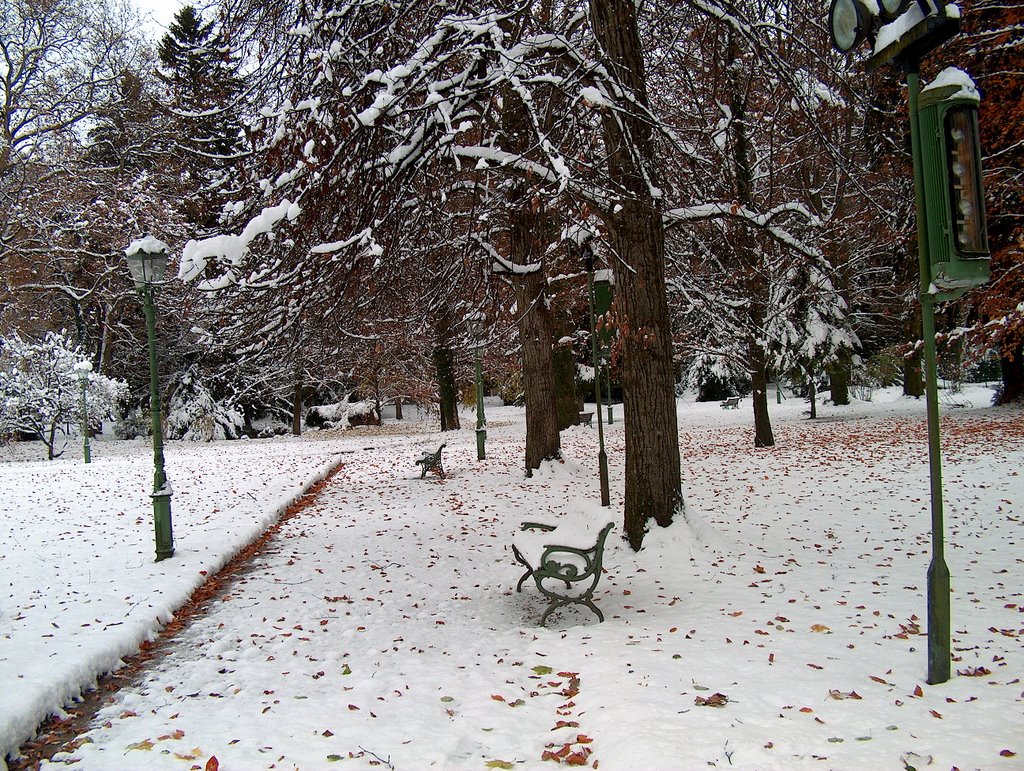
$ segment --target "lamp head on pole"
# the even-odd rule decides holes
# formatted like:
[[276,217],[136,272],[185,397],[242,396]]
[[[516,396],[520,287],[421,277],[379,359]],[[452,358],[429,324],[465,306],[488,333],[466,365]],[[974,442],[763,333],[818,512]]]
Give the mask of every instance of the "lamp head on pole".
[[581,258],[588,273],[593,271],[595,254],[590,240],[589,239],[582,242],[579,246]]
[[93,368],[92,364],[89,360],[84,360],[74,364],[74,369],[78,378],[82,382],[88,382],[89,375]]
[[130,272],[137,289],[163,283],[166,273],[170,249],[167,244],[146,233],[142,238],[133,241],[125,251]]

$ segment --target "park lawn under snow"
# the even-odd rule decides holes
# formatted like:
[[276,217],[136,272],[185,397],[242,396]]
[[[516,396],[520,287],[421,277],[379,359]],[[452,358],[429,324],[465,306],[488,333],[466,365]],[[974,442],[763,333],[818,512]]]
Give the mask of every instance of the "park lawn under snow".
[[[273,518],[307,466],[309,479],[340,458],[342,467],[312,505],[293,518],[217,604],[182,633],[175,648],[100,712],[84,744],[54,760],[78,760],[81,769],[205,768],[215,756],[220,768],[548,768],[573,761],[606,769],[771,768],[1021,768],[1024,757],[1024,562],[1020,547],[1024,416],[1019,408],[960,407],[944,414],[947,559],[952,575],[954,677],[947,685],[926,685],[925,574],[929,559],[929,502],[923,401],[898,399],[824,410],[821,420],[806,421],[800,401],[771,406],[778,447],[753,450],[748,400],[735,412],[710,404],[679,405],[686,520],[650,533],[636,555],[621,542],[622,420],[607,428],[612,490],[611,510],[598,506],[594,428],[577,427],[562,433],[566,459],[523,479],[523,412],[508,407],[489,412],[488,460],[477,462],[472,427],[444,435],[448,480],[420,479],[411,460],[442,440],[421,423],[403,434],[353,431],[337,441],[169,445],[178,555],[153,566],[147,500],[133,501],[148,472],[145,452],[109,460],[118,470],[89,485],[91,469],[70,463],[0,464],[0,486],[6,502],[19,495],[0,561],[14,588],[0,621],[4,693],[52,672],[39,698],[54,705],[130,649],[125,639],[100,642],[99,631],[140,612],[133,639],[142,640],[207,571]],[[614,520],[596,601],[608,619],[601,625],[587,609],[560,610],[543,629],[535,625],[545,604],[532,584],[513,592],[521,572],[508,547],[519,521]],[[5,727],[25,719],[5,697],[1,711]],[[67,565],[78,565],[74,582],[54,579]],[[50,638],[53,623],[77,633]],[[275,473],[293,480],[269,491]],[[86,542],[102,521],[105,537]]]

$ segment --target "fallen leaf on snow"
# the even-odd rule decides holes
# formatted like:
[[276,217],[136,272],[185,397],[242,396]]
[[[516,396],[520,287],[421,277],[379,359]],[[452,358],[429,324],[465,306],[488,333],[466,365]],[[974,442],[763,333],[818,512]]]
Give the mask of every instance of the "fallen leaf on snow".
[[708,697],[696,696],[694,704],[698,706],[719,707],[723,707],[727,704],[729,700],[727,695],[720,693],[716,693]]

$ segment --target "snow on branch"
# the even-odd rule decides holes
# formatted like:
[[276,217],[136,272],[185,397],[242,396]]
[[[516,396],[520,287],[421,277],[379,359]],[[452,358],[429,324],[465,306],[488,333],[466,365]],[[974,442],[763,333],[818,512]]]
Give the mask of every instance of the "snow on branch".
[[806,256],[817,258],[821,256],[819,250],[806,244],[787,230],[772,223],[783,214],[799,214],[811,225],[817,227],[821,225],[820,219],[806,208],[802,203],[792,202],[780,205],[764,213],[758,213],[735,202],[715,202],[673,209],[665,212],[664,216],[667,227],[685,222],[689,222],[725,218],[742,220],[765,231],[777,241]]
[[274,227],[283,219],[293,221],[302,213],[298,204],[285,199],[275,206],[265,208],[255,217],[249,221],[239,235],[217,235],[197,241],[192,239],[186,243],[179,268],[178,278],[185,282],[191,282],[204,275],[211,259],[221,263],[227,268],[219,277],[201,280],[196,285],[201,291],[215,291],[237,283],[236,269],[240,267],[251,243],[259,235],[268,234],[272,236]]

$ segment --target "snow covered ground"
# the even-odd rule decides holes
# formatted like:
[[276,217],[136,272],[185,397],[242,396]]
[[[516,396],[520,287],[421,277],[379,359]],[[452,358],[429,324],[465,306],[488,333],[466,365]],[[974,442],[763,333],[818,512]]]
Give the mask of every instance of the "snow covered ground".
[[[76,760],[78,768],[546,768],[576,762],[603,769],[779,768],[1024,769],[1024,563],[1022,523],[1024,416],[1019,408],[988,409],[988,392],[977,391],[944,410],[947,560],[952,576],[954,678],[945,685],[926,685],[925,578],[930,551],[925,403],[887,395],[806,420],[798,399],[771,406],[778,447],[753,450],[748,398],[736,412],[710,404],[679,403],[687,520],[649,534],[639,555],[621,542],[622,422],[607,427],[613,507],[599,507],[594,427],[564,431],[565,460],[522,478],[523,411],[513,408],[489,409],[487,461],[477,462],[473,426],[445,435],[447,480],[419,479],[413,459],[442,440],[428,424],[409,422],[400,431],[355,430],[332,438],[168,446],[177,551],[173,559],[154,565],[147,490],[152,460],[143,444],[100,443],[90,467],[73,460],[0,463],[0,564],[7,594],[0,609],[0,754],[12,751],[38,721],[153,633],[198,583],[276,517],[283,505],[340,459],[343,467],[313,503],[286,523],[268,548],[207,613],[182,632],[175,647],[99,713],[84,742],[53,762]],[[546,604],[531,584],[514,593],[521,572],[508,547],[519,522],[569,516],[616,522],[595,600],[608,619],[602,624],[586,609],[559,611],[543,629],[535,625]]]

